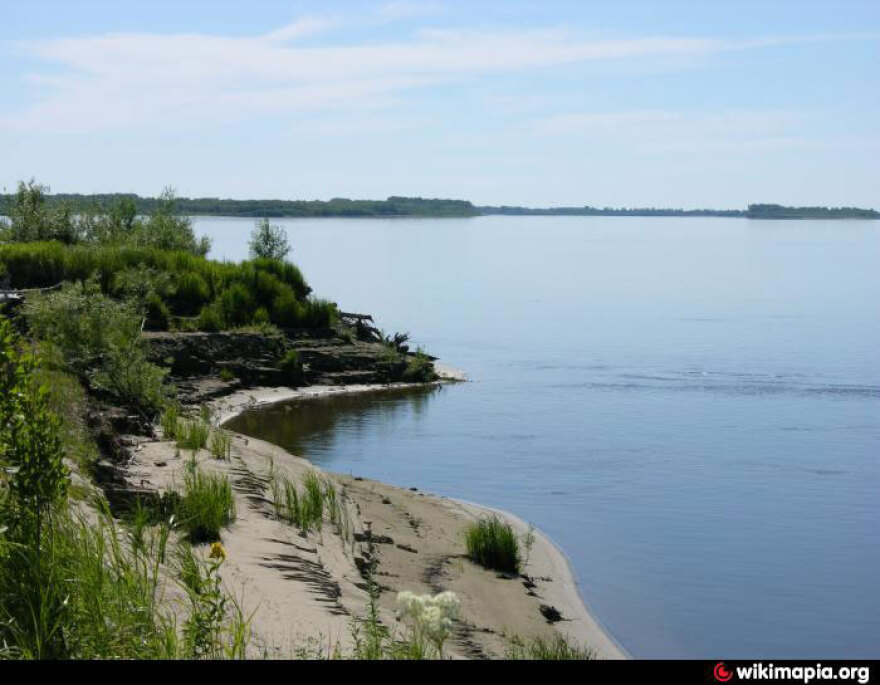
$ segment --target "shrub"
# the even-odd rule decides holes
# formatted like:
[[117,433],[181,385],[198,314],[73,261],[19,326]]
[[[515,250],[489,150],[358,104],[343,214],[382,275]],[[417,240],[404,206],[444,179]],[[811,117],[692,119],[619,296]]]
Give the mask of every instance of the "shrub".
[[416,353],[409,360],[406,367],[403,372],[402,379],[407,382],[419,382],[423,383],[432,382],[438,378],[431,360],[420,348]]
[[511,525],[494,515],[484,516],[469,525],[465,532],[465,539],[468,556],[475,562],[487,568],[510,573],[518,573],[520,568],[520,559],[518,539]]
[[[328,328],[337,321],[336,306],[325,301],[306,299],[310,290],[297,266],[268,259],[257,259],[239,264],[214,262],[183,250],[166,250],[143,244],[65,246],[57,242],[0,244],[0,269],[6,273],[13,288],[50,287],[65,281],[83,281],[93,278],[103,294],[133,299],[136,312],[142,313],[148,305],[151,309],[147,314],[151,327],[168,324],[169,318],[199,315],[199,327],[203,330],[220,330],[230,327],[270,323],[291,328]],[[156,295],[164,304],[164,309],[157,304]]]
[[179,273],[176,279],[174,289],[173,301],[177,312],[183,315],[198,313],[203,305],[210,300],[210,288],[205,280],[200,274],[190,271]]
[[222,312],[216,303],[206,306],[201,310],[198,321],[198,329],[208,332],[217,332],[225,328],[225,320]]
[[294,349],[288,349],[278,363],[279,368],[284,371],[289,380],[294,381],[298,380],[302,373],[302,366],[298,352]]
[[220,294],[218,305],[225,321],[228,326],[240,326],[248,323],[252,320],[256,303],[252,293],[241,283],[235,283]]
[[161,410],[167,401],[168,394],[164,382],[169,370],[163,369],[148,361],[140,347],[135,343],[122,347],[111,347],[99,368],[93,375],[92,384],[95,389],[103,390],[113,395],[126,405],[139,408],[153,416]]
[[103,391],[115,397],[125,405],[153,414],[162,408],[166,400],[166,390],[163,384],[167,371],[147,361],[141,336],[141,317],[134,302],[130,300],[119,302],[103,294],[94,278],[83,283],[67,284],[61,290],[29,298],[25,306],[25,315],[35,336],[47,341],[58,348],[65,362],[71,370],[90,383],[94,389]]
[[193,461],[185,474],[183,491],[177,509],[181,524],[192,542],[209,542],[219,539],[221,529],[230,525],[236,519],[235,500],[231,485],[225,475],[203,472]]

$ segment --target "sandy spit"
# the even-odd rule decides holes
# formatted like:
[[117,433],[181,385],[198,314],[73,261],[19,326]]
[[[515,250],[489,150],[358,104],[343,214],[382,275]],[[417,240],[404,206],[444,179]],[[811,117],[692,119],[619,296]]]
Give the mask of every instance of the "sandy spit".
[[[465,556],[463,530],[469,521],[492,512],[503,517],[522,535],[529,529],[526,523],[510,513],[349,475],[323,473],[307,461],[267,442],[232,433],[231,459],[216,460],[203,450],[196,455],[203,467],[227,473],[235,488],[238,520],[222,535],[228,556],[223,568],[224,582],[252,618],[253,656],[327,656],[337,649],[347,651],[353,646],[352,625],[364,614],[368,601],[365,582],[358,567],[364,562],[365,544],[357,541],[368,525],[379,543],[374,546],[378,558],[376,580],[382,589],[379,615],[392,631],[403,630],[394,617],[397,591],[408,590],[419,593],[453,590],[461,600],[461,618],[446,650],[454,658],[503,658],[511,636],[552,636],[556,630],[574,643],[592,648],[598,658],[617,659],[628,657],[584,606],[568,558],[538,530],[523,577],[506,577],[473,564]],[[344,501],[343,524],[335,526],[326,521],[321,531],[302,536],[295,528],[274,519],[268,476],[273,470],[295,480],[311,470],[335,481]],[[291,400],[388,389],[395,386],[313,386],[305,388],[257,388],[241,391],[216,401],[213,406],[218,426],[246,409]],[[163,491],[180,483],[185,459],[171,441],[153,440],[139,445],[128,477],[134,482]],[[562,619],[551,623],[546,620],[548,606],[560,612]]]

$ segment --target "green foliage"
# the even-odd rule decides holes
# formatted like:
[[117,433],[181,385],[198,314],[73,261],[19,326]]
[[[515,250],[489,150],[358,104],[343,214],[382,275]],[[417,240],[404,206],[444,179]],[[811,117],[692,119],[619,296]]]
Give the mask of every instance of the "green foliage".
[[35,540],[38,546],[46,518],[65,500],[69,483],[67,469],[63,462],[60,419],[48,409],[48,387],[37,385],[34,378],[36,362],[32,354],[23,352],[9,321],[4,317],[0,317],[0,465],[4,466],[7,474],[3,481],[2,519],[6,521],[19,541]]
[[176,195],[170,187],[165,189],[159,198],[148,220],[141,224],[136,224],[133,242],[140,246],[146,246],[171,251],[183,251],[203,258],[210,250],[210,240],[205,237],[196,240],[190,217],[179,214]]
[[502,520],[495,514],[488,516],[484,516],[468,525],[465,532],[465,541],[468,555],[471,560],[487,568],[510,573],[518,573],[520,569],[520,556],[518,539],[510,524]]
[[172,616],[160,610],[160,561],[168,535],[142,535],[142,546],[133,552],[125,548],[109,515],[104,512],[88,521],[60,510],[46,526],[40,546],[20,544],[5,535],[0,536],[0,642],[4,656],[18,658],[173,658],[176,654],[176,633]]
[[179,448],[196,451],[205,448],[207,444],[210,431],[210,425],[199,418],[198,420],[180,420],[178,421],[173,434]]
[[0,244],[0,262],[14,288],[52,287],[62,281],[86,281],[92,278],[104,295],[128,299],[134,313],[146,318],[151,329],[167,326],[171,318],[198,315],[197,324],[201,330],[215,331],[240,326],[272,324],[289,328],[328,329],[338,320],[335,304],[307,297],[310,290],[298,268],[294,265],[267,259],[259,259],[238,264],[214,262],[183,251],[167,251],[151,247],[63,245],[56,242]]
[[179,420],[180,420],[179,407],[173,403],[169,403],[165,408],[160,418],[160,422],[162,429],[165,440],[172,440],[176,439]]
[[84,243],[153,247],[164,250],[181,250],[194,255],[205,256],[211,247],[208,238],[196,239],[190,218],[179,213],[174,192],[168,187],[152,204],[150,215],[145,219],[138,218],[136,205],[130,197],[118,198],[106,209],[96,202],[76,202],[55,198],[50,203],[47,197],[48,188],[32,181],[20,182],[15,197],[6,203],[10,222],[3,232],[5,239],[14,242],[28,242],[54,240],[67,244]]
[[60,419],[62,447],[65,458],[70,460],[84,472],[88,472],[94,465],[98,456],[98,450],[87,424],[86,418],[88,410],[85,391],[77,377],[66,371],[50,353],[51,349],[44,346],[38,349],[41,363],[36,369],[35,378],[37,383],[49,387],[48,402],[48,409]]
[[235,500],[231,485],[225,475],[201,471],[193,461],[188,467],[184,479],[184,486],[177,510],[180,522],[193,543],[219,540],[221,529],[235,521],[236,515]]
[[594,651],[586,647],[580,647],[571,644],[561,635],[555,634],[551,637],[538,636],[528,639],[517,637],[512,638],[505,655],[507,659],[518,660],[536,660],[549,661],[572,660],[592,660],[596,658]]
[[418,382],[425,383],[435,381],[438,377],[435,371],[433,363],[420,347],[410,358],[402,375],[402,380],[409,382]]
[[31,180],[27,182],[19,182],[17,192],[12,201],[7,203],[6,212],[10,220],[2,232],[3,239],[18,242],[46,240],[55,240],[69,244],[78,241],[78,228],[75,222],[70,204],[66,202],[56,202],[51,207],[45,198],[50,189]]
[[302,365],[299,354],[296,349],[288,349],[278,363],[279,368],[284,371],[287,376],[289,381],[295,382],[299,380],[302,374]]
[[219,571],[227,554],[220,543],[214,543],[207,559],[200,558],[188,544],[179,545],[177,556],[178,575],[189,602],[189,613],[183,628],[183,653],[187,659],[244,658],[250,633],[249,621],[244,618],[239,604],[223,591]]
[[133,300],[117,301],[103,294],[95,279],[89,281],[66,285],[60,290],[28,298],[25,313],[34,335],[58,348],[68,367],[90,383],[93,389],[110,394],[126,405],[152,413],[159,411],[166,401],[165,377],[167,372],[147,360],[140,333],[142,319]]
[[282,227],[270,223],[267,217],[257,223],[252,233],[249,245],[251,259],[269,259],[283,261],[291,251],[286,232]]

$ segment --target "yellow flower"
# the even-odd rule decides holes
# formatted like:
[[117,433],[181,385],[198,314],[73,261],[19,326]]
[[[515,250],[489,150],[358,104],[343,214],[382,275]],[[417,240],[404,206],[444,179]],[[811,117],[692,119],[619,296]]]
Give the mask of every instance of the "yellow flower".
[[226,559],[227,555],[226,551],[221,542],[215,542],[211,544],[210,558],[215,559],[222,561]]

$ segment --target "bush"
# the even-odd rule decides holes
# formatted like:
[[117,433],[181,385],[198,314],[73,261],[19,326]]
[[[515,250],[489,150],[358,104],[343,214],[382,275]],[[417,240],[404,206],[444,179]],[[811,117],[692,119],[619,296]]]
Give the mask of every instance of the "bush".
[[84,283],[68,284],[59,291],[28,298],[25,308],[25,315],[35,336],[57,347],[69,368],[92,385],[94,389],[103,391],[115,397],[125,405],[153,414],[161,409],[167,399],[164,381],[167,371],[147,361],[141,336],[141,316],[132,300],[119,302],[102,294],[96,280],[92,279]]
[[465,532],[465,539],[468,556],[473,561],[487,568],[510,573],[519,573],[520,567],[520,559],[518,539],[511,525],[494,515],[482,517],[468,526]]
[[183,272],[177,276],[172,300],[178,313],[182,315],[198,313],[204,304],[210,300],[210,288],[205,280],[200,274],[192,272]]
[[402,375],[402,380],[409,382],[418,382],[425,383],[434,381],[438,378],[431,360],[420,348],[416,353],[410,358]]
[[228,326],[240,326],[250,323],[253,319],[256,304],[255,299],[250,290],[243,283],[235,283],[222,292],[218,300],[218,304],[224,320]]
[[225,329],[225,319],[221,310],[216,304],[211,304],[206,306],[202,309],[198,319],[198,328],[203,331],[210,332],[217,332]]
[[[334,305],[325,301],[307,299],[309,290],[298,268],[291,264],[263,258],[238,264],[214,262],[181,250],[166,250],[136,245],[82,245],[66,246],[56,242],[0,244],[0,271],[5,272],[12,288],[51,287],[65,281],[86,281],[93,277],[102,294],[133,299],[137,313],[146,312],[152,327],[175,317],[199,315],[198,323],[201,330],[220,330],[231,327],[259,324],[270,323],[290,328],[330,328],[339,316]],[[159,306],[155,296],[161,299],[165,306]]]
[[187,532],[190,542],[207,542],[219,540],[221,529],[230,525],[236,519],[235,500],[231,485],[225,475],[202,472],[193,461],[188,467],[184,482],[184,487],[177,510],[181,525]]
[[139,408],[151,415],[158,413],[164,406],[167,401],[168,395],[164,382],[168,373],[168,369],[163,369],[148,361],[137,343],[122,347],[113,347],[109,350],[103,362],[93,376],[92,384],[95,389],[106,391],[128,406]]

